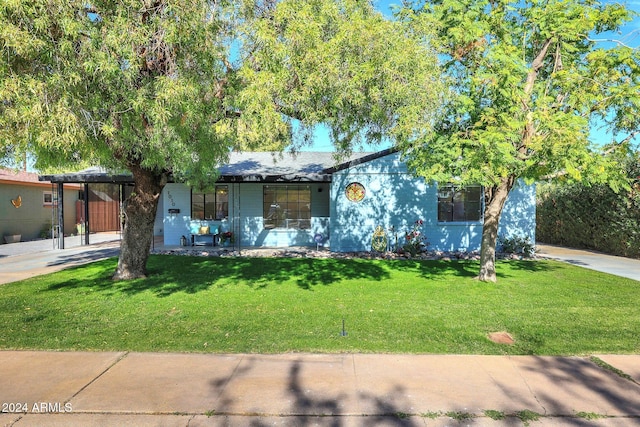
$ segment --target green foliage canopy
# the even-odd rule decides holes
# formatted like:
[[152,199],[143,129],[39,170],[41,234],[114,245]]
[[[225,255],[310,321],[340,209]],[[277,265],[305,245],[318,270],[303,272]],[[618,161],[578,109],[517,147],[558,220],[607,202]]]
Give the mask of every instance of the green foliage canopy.
[[339,148],[348,152],[354,143],[399,137],[431,126],[441,92],[436,57],[423,36],[406,31],[405,23],[387,21],[366,2],[317,0],[177,1],[58,1],[8,1],[0,5],[0,72],[0,140],[5,154],[35,153],[37,169],[95,164],[128,170],[134,165],[196,180],[211,179],[212,169],[225,161],[230,149],[281,149],[308,143],[312,127],[322,122],[328,125]]
[[[411,22],[418,31],[427,28],[435,33],[434,38],[451,92],[433,131],[399,142],[410,167],[419,175],[436,182],[452,182],[459,185],[480,184],[484,186],[485,197],[479,281],[496,281],[495,256],[500,217],[509,193],[520,178],[530,183],[541,179],[561,177],[566,180],[609,184],[615,191],[630,184],[618,165],[632,149],[633,135],[640,130],[640,119],[636,112],[640,104],[640,52],[620,43],[611,47],[601,46],[592,37],[604,32],[618,30],[633,14],[619,4],[602,4],[592,0],[427,0],[411,2],[398,15],[400,19]],[[595,121],[602,121],[614,135],[627,135],[600,147],[589,140],[590,127]]]
[[[440,54],[453,94],[435,131],[422,140],[407,141],[403,146],[413,167],[422,175],[438,181],[455,181],[461,183],[480,183],[489,187],[497,185],[505,177],[525,178],[530,181],[561,176],[571,180],[607,183],[617,189],[628,184],[618,165],[632,146],[633,137],[640,128],[640,119],[637,112],[640,107],[640,51],[620,43],[601,43],[595,40],[598,34],[615,30],[632,18],[633,13],[617,3],[600,3],[596,1],[550,0],[433,0],[404,10],[399,17],[436,29]],[[617,138],[609,144],[594,144],[589,139],[590,129],[596,122],[605,126]]]

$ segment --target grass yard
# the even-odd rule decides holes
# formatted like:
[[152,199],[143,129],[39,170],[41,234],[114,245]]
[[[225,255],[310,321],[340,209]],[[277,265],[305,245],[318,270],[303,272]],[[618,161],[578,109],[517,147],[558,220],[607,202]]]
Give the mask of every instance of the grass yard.
[[[553,261],[499,261],[497,285],[473,280],[479,265],[474,262],[354,260],[286,258],[217,258],[153,255],[149,259],[150,279],[116,283],[109,279],[117,262],[115,258],[20,282],[0,286],[0,349],[175,351],[198,352],[364,352],[567,355],[640,352],[640,282],[612,276]],[[494,344],[486,334],[505,330],[516,339],[515,345]],[[341,333],[344,318],[346,337]]]

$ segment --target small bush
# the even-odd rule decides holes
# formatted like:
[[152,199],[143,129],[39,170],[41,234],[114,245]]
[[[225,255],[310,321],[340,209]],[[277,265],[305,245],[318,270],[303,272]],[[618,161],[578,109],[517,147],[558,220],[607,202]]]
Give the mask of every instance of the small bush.
[[42,239],[48,239],[52,238],[52,228],[51,221],[48,221],[48,222],[44,224],[40,232],[39,237]]
[[499,239],[499,244],[501,251],[505,253],[522,254],[528,257],[534,256],[535,252],[535,244],[530,241],[529,237],[514,236],[509,238],[501,237]]
[[424,251],[429,244],[426,239],[426,236],[422,234],[421,229],[423,225],[423,220],[419,219],[420,220],[415,221],[411,230],[405,234],[405,240],[406,242],[402,249],[404,252],[409,253],[413,256],[419,253]]

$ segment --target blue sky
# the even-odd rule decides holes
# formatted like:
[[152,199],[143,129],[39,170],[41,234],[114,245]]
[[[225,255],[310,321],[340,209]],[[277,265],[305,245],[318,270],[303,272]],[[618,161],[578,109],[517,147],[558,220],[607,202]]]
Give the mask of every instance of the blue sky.
[[[627,45],[633,47],[640,48],[640,17],[636,17],[635,19],[623,27],[620,34],[612,34],[610,38],[622,41]],[[314,143],[310,146],[302,148],[301,151],[335,151],[329,139],[329,133],[326,128],[320,127],[315,132]],[[374,6],[387,17],[392,18],[392,6],[401,4],[401,0],[373,0]],[[597,129],[593,129],[591,137],[594,142],[606,143],[610,141],[612,137]],[[376,151],[390,147],[390,143],[379,145],[367,145],[356,150],[359,151]],[[620,2],[630,9],[640,14],[640,0],[632,0],[625,2]],[[599,38],[606,38],[603,36]]]

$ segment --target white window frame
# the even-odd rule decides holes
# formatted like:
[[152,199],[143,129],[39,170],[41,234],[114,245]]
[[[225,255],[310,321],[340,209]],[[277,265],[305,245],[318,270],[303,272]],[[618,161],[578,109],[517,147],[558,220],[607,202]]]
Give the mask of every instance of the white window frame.
[[[53,206],[55,203],[54,193],[51,191],[43,191],[43,206]],[[49,196],[50,200],[51,201],[47,201],[47,196]]]

